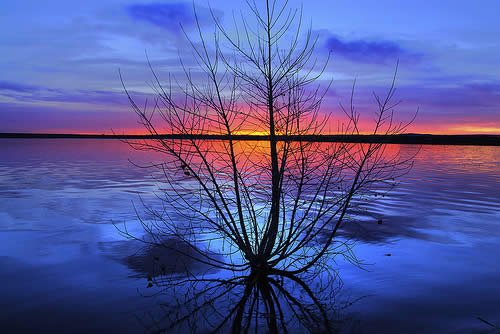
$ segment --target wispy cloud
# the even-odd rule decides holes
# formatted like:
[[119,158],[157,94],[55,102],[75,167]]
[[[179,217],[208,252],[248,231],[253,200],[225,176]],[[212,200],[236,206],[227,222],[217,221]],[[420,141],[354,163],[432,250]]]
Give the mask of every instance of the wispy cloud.
[[[134,19],[152,24],[175,34],[178,34],[182,32],[182,26],[185,30],[196,26],[196,19],[193,4],[186,2],[175,2],[173,3],[161,3],[139,4],[134,4],[127,7],[127,11],[129,16]],[[205,25],[211,22],[211,14],[210,9],[203,7],[196,6],[196,14],[200,25]],[[219,11],[214,11],[214,15],[218,17],[222,15]]]
[[339,56],[355,62],[370,63],[378,64],[391,62],[392,64],[399,59],[405,59],[406,62],[418,62],[422,58],[420,54],[411,51],[404,48],[399,44],[393,41],[383,40],[371,40],[365,39],[347,40],[331,34],[325,39],[324,47],[329,51],[333,53],[333,56]]
[[[82,90],[54,89],[42,86],[23,84],[6,81],[0,81],[0,100],[7,98],[10,102],[22,104],[25,103],[69,103],[91,105],[98,105],[129,106],[128,101],[124,92],[120,91],[92,90]],[[145,99],[146,95],[142,93],[131,91],[136,97]]]
[[33,92],[41,89],[42,88],[38,86],[25,84],[6,81],[0,81],[0,92],[5,91],[15,92],[20,93],[31,93]]
[[468,82],[451,86],[451,85],[440,87],[423,87],[419,85],[411,85],[398,88],[399,94],[404,101],[422,106],[422,110],[428,107],[434,110],[439,110],[440,114],[466,114],[474,113],[476,116],[481,114],[486,117],[489,113],[492,117],[499,115],[500,95],[500,82],[466,83]]
[[32,105],[4,103],[0,102],[0,132],[40,132],[69,133],[112,133],[112,130],[117,133],[133,133],[138,130],[144,130],[138,125],[136,115],[128,109],[111,111],[97,110],[90,111],[83,108],[80,110],[72,108],[66,105]]
[[[120,91],[89,90],[53,89],[47,87],[4,81],[0,81],[0,132],[84,132],[109,133],[113,129],[118,132],[134,132],[138,127],[136,116],[130,109],[130,105],[125,93]],[[149,96],[145,94],[131,90],[130,92],[141,106]]]

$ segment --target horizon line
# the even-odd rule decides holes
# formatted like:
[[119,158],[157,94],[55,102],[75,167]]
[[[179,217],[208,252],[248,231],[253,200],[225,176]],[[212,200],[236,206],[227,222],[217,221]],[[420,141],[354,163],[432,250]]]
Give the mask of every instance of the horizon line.
[[[367,143],[406,144],[456,145],[500,146],[500,135],[496,134],[435,134],[406,133],[389,135],[379,134],[332,134],[276,135],[277,141],[291,140],[300,141]],[[266,140],[270,140],[270,135],[235,134],[230,136],[226,134],[161,134],[157,135],[145,134],[86,134],[64,133],[10,133],[0,133],[0,139],[111,139],[130,140],[141,139],[188,139],[211,140],[228,140],[228,139],[253,141]]]

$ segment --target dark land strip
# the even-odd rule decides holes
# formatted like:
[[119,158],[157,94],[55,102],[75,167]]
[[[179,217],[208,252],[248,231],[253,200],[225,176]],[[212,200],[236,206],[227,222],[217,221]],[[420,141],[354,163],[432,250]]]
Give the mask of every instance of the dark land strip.
[[[434,145],[467,145],[490,146],[500,146],[500,135],[441,135],[419,134],[403,134],[399,135],[295,135],[289,136],[277,135],[278,141],[298,141],[321,142],[340,142],[363,143],[411,144]],[[0,138],[29,139],[111,139],[130,140],[153,139],[185,139],[208,140],[226,140],[230,137],[226,135],[190,134],[168,134],[156,136],[152,135],[129,135],[125,134],[117,135],[81,134],[54,134],[32,133],[0,133]],[[232,135],[232,140],[259,141],[264,141],[269,140],[269,136],[265,135]]]

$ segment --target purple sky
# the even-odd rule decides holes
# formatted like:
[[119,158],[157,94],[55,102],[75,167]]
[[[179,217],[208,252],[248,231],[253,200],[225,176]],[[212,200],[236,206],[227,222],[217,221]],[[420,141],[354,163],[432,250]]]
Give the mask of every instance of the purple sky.
[[[141,99],[151,92],[148,83],[152,80],[146,61],[145,50],[162,77],[166,78],[168,73],[180,75],[179,56],[188,67],[193,65],[191,52],[180,28],[180,22],[188,34],[196,36],[192,2],[107,0],[90,0],[83,2],[55,0],[50,1],[4,0],[0,6],[0,132],[80,132],[87,133],[136,132],[140,130],[121,86],[118,69],[122,71],[128,87]],[[476,2],[461,0],[430,1],[368,0],[353,1],[334,0],[330,1],[308,1],[303,3],[303,17],[319,38],[315,56],[322,60],[331,52],[331,60],[323,79],[333,78],[333,87],[323,106],[325,110],[337,112],[339,102],[348,100],[353,79],[357,80],[356,101],[360,110],[367,111],[373,107],[372,91],[382,93],[389,84],[398,58],[397,98],[403,101],[399,108],[401,119],[406,119],[419,107],[419,116],[409,131],[427,133],[500,133],[500,24],[496,14],[500,11],[500,3],[496,0]],[[214,0],[210,4],[221,21],[231,26],[233,12],[248,12],[243,1]],[[206,1],[195,1],[202,28],[212,32],[213,26]],[[301,6],[299,1],[290,1],[291,6]]]

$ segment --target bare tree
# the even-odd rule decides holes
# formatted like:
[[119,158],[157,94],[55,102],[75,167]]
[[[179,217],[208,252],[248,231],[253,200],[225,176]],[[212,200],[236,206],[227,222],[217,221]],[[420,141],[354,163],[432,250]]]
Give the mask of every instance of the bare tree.
[[[321,103],[331,84],[320,85],[328,62],[319,65],[314,53],[317,40],[309,28],[304,33],[301,10],[288,8],[287,1],[266,0],[262,6],[247,0],[249,12],[236,19],[232,30],[227,30],[213,13],[215,31],[208,39],[199,25],[196,40],[187,36],[198,64],[194,69],[183,65],[184,80],[170,76],[165,84],[151,67],[155,97],[152,104],[140,107],[127,90],[129,100],[142,125],[153,137],[147,140],[129,142],[135,149],[156,151],[165,155],[165,161],[151,166],[161,171],[161,191],[157,193],[162,205],[148,208],[148,219],[140,218],[151,242],[161,244],[165,238],[174,238],[183,244],[180,252],[212,267],[237,272],[246,271],[285,275],[318,272],[331,263],[330,258],[338,253],[352,259],[352,254],[336,236],[352,206],[362,198],[369,198],[373,186],[392,187],[394,178],[406,171],[409,161],[401,161],[398,154],[388,154],[384,145],[379,143],[357,144],[342,142],[327,143],[305,140],[305,135],[310,137],[322,133],[331,116],[321,113]],[[385,96],[375,96],[377,107],[371,133],[386,135],[402,133],[407,125],[394,121],[394,78]],[[347,120],[337,129],[341,135],[360,134],[360,114],[355,110],[352,95],[349,106],[341,106]],[[260,134],[259,140],[240,140],[240,134]],[[165,133],[178,134],[178,138],[167,137]],[[200,135],[218,135],[217,139]]]

